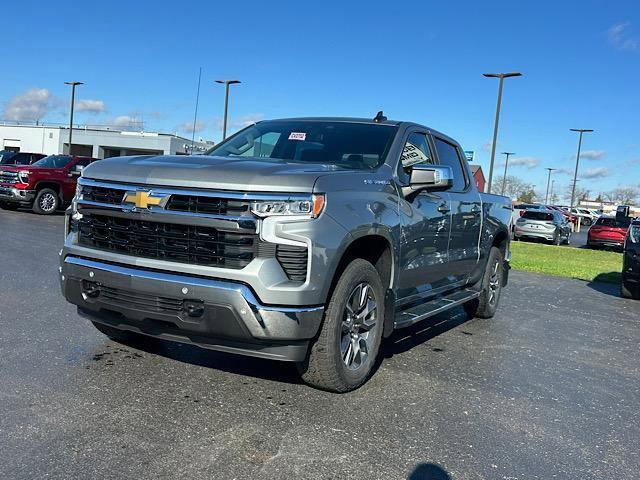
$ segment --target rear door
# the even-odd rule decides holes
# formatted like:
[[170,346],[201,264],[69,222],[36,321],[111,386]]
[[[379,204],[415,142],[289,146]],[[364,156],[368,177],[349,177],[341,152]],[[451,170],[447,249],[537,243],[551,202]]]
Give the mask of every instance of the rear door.
[[460,147],[447,139],[434,134],[433,141],[439,163],[451,167],[454,178],[453,187],[447,191],[451,207],[451,231],[448,244],[449,266],[449,271],[455,282],[466,282],[479,263],[480,257],[479,243],[482,224],[482,207],[480,195],[472,182]]

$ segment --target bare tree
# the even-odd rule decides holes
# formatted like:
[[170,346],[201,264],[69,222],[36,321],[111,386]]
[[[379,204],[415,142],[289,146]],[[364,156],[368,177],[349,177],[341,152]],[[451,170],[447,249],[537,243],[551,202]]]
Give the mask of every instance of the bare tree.
[[639,189],[635,187],[618,187],[604,195],[606,199],[614,203],[623,204],[635,204],[637,200],[640,195]]
[[[532,185],[513,175],[507,175],[506,178],[504,194],[512,199],[520,199],[521,196],[533,190],[533,186]],[[495,192],[502,192],[503,178],[505,177],[496,177],[494,185],[495,185]],[[533,194],[534,198],[535,194]]]

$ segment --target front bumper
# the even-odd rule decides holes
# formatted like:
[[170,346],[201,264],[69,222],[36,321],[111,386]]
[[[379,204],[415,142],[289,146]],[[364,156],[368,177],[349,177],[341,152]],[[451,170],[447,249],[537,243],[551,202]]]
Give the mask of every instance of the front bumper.
[[193,344],[206,348],[266,358],[289,361],[300,361],[305,358],[309,340],[315,336],[321,324],[324,306],[290,307],[263,306],[246,284],[179,274],[167,273],[103,262],[67,255],[61,261],[60,278],[62,291],[67,300],[77,306],[80,314],[93,320],[113,327],[169,340]]
[[32,203],[35,198],[36,192],[35,190],[26,190],[20,189],[10,186],[0,185],[0,201],[4,201],[22,203]]

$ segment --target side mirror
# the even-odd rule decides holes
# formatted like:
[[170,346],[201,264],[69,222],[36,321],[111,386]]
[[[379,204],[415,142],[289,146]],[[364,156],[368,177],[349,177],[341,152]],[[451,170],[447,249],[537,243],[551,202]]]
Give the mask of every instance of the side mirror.
[[410,176],[409,186],[403,189],[405,195],[423,190],[438,191],[446,190],[452,187],[453,183],[453,172],[452,168],[448,166],[418,164],[413,166]]
[[84,166],[82,165],[77,165],[77,164],[73,166],[70,171],[71,174],[74,175],[80,176],[84,168]]

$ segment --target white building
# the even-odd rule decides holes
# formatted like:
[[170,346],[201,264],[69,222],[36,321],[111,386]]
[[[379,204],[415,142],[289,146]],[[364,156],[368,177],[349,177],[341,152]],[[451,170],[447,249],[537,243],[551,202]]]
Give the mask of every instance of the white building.
[[[73,146],[73,155],[88,156],[101,159],[115,156],[159,154],[175,155],[186,154],[191,151],[191,140],[172,134],[113,130],[105,127],[74,127],[72,136]],[[0,124],[0,150],[22,151],[49,155],[69,153],[69,128],[61,126],[31,125],[18,125]],[[194,153],[201,153],[214,145],[210,142],[196,141],[193,148]]]

